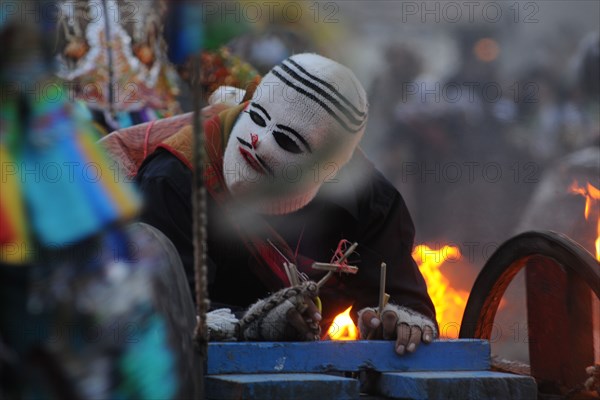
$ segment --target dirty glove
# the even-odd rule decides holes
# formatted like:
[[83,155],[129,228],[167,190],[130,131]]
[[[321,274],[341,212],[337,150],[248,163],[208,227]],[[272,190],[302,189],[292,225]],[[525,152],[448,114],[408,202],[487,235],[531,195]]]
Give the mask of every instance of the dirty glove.
[[296,286],[283,289],[265,299],[260,300],[251,306],[239,323],[241,340],[256,341],[301,341],[318,340],[320,335],[320,328],[319,323],[322,318],[315,304],[314,300],[318,294],[318,288],[315,282],[309,281]]
[[421,342],[428,344],[435,338],[437,338],[438,334],[435,323],[425,316],[411,309],[393,304],[388,304],[382,309],[381,318],[377,316],[377,308],[364,308],[358,312],[358,325],[362,340],[366,339],[372,331],[375,331],[372,339],[396,340],[395,349],[397,354],[403,354],[407,351],[413,353]]

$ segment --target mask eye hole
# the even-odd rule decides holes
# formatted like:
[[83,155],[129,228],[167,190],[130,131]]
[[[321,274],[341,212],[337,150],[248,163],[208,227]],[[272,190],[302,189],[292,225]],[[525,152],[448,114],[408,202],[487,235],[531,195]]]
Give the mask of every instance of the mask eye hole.
[[266,122],[263,117],[258,114],[257,112],[253,111],[248,111],[249,114],[253,122],[257,124],[258,126],[262,127],[266,127]]
[[303,153],[301,149],[295,141],[291,139],[288,135],[282,132],[278,131],[273,131],[273,135],[278,145],[283,149],[289,152],[294,154],[298,154]]

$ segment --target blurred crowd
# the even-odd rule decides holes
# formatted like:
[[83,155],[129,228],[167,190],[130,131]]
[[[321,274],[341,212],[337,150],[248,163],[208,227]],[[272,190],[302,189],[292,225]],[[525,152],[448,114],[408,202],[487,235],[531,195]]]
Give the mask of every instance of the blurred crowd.
[[567,154],[586,147],[600,145],[599,114],[599,66],[600,54],[598,33],[593,31],[573,45],[573,53],[563,55],[570,59],[570,70],[559,70],[551,65],[526,67],[514,81],[501,74],[498,59],[502,45],[492,32],[469,30],[456,35],[460,65],[453,75],[441,81],[431,81],[421,74],[426,68],[419,49],[406,44],[393,44],[385,49],[385,66],[375,79],[371,88],[371,113],[365,147],[386,174],[404,194],[415,219],[421,241],[452,240],[462,244],[468,241],[502,241],[517,229],[527,203],[546,170]]

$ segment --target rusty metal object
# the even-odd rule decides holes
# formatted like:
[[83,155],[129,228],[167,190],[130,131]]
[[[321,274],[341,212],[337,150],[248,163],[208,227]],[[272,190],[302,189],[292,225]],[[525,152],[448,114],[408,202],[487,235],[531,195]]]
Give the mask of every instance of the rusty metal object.
[[527,301],[529,354],[531,366],[531,375],[537,379],[540,391],[545,393],[562,394],[568,393],[585,379],[585,367],[594,362],[594,350],[592,302],[592,293],[585,279],[569,268],[561,268],[551,259],[535,255],[528,262],[525,270]]
[[494,320],[502,296],[514,277],[522,268],[526,266],[527,302],[531,375],[537,379],[540,391],[550,393],[563,393],[578,384],[584,376],[584,367],[593,363],[593,353],[592,290],[600,299],[600,267],[594,257],[581,246],[564,235],[548,231],[523,233],[504,243],[490,258],[478,276],[468,300],[460,330],[459,338],[471,338],[490,339]]
[[527,263],[534,255],[549,259],[558,266],[572,271],[582,278],[600,299],[600,270],[598,263],[590,253],[578,244],[567,237],[559,233],[548,231],[537,232],[532,231],[518,235],[501,245],[490,258],[477,277],[467,303],[464,314],[459,335],[460,338],[475,338],[490,339],[492,324],[502,296],[514,277]]

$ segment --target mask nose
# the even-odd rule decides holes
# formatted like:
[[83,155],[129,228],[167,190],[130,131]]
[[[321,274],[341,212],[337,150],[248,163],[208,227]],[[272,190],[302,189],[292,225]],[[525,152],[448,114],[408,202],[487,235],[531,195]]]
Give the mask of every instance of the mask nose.
[[253,149],[257,149],[259,139],[257,134],[253,134],[252,132],[251,137],[251,144]]

